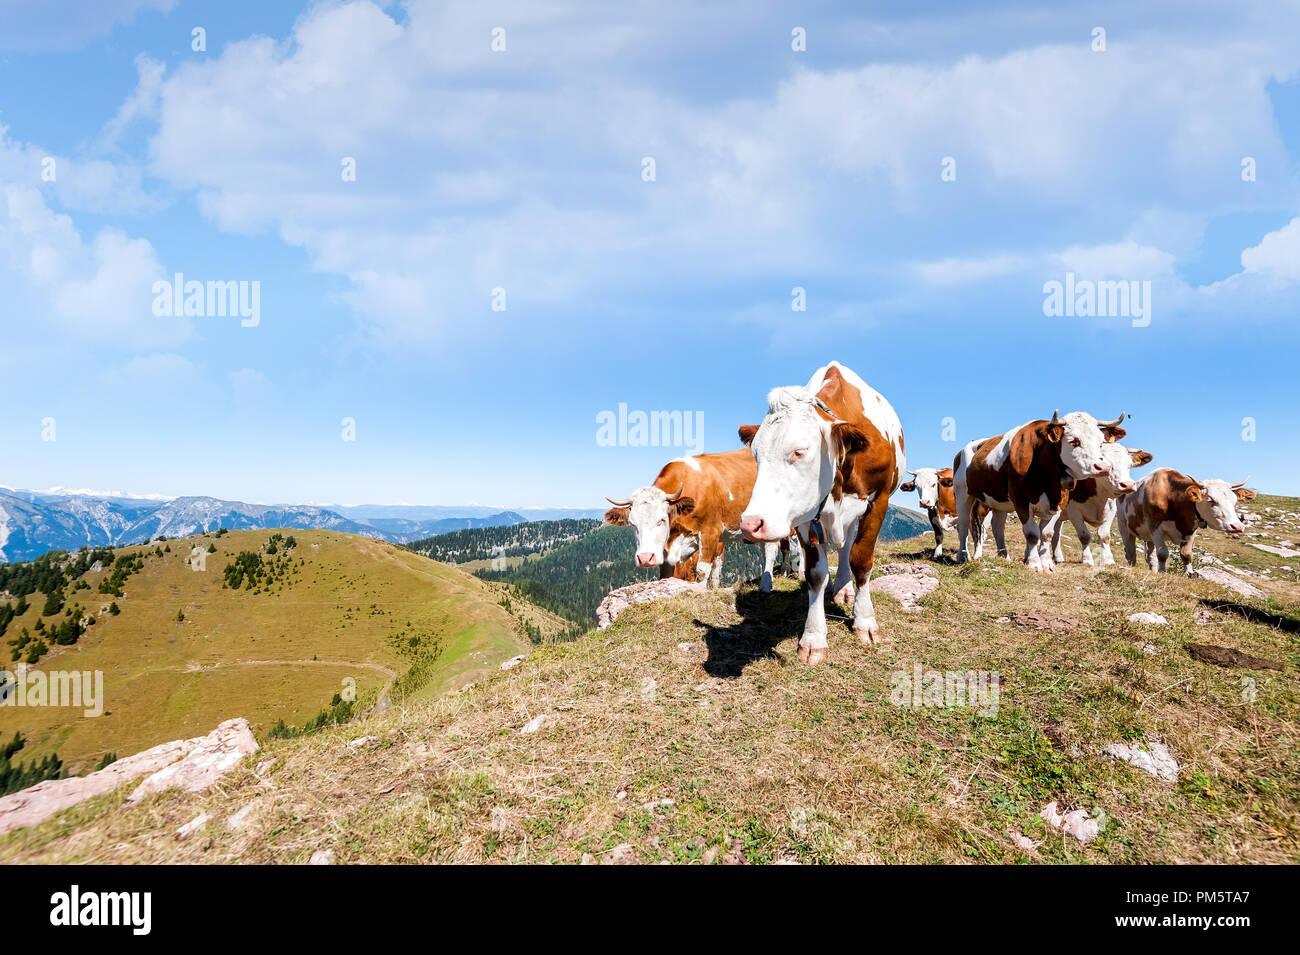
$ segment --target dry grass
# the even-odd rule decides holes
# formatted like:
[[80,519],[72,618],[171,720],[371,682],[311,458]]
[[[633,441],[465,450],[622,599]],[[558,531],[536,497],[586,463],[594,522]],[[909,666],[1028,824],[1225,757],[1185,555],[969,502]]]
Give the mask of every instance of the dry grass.
[[[117,793],[0,841],[0,861],[149,862],[301,862],[325,847],[341,862],[575,862],[624,844],[641,861],[962,862],[1296,862],[1300,790],[1297,594],[1290,584],[1263,584],[1277,599],[1240,609],[1208,582],[1126,568],[1097,572],[1073,563],[1047,578],[989,556],[976,565],[939,564],[942,586],[910,614],[884,595],[875,601],[881,623],[896,641],[885,655],[857,643],[841,614],[831,618],[831,661],[811,670],[793,659],[807,601],[793,580],[766,596],[749,587],[634,607],[611,628],[571,644],[539,648],[517,669],[494,675],[469,690],[298,740],[272,741],[214,792],[198,797],[164,794],[128,809]],[[997,670],[1002,684],[995,718],[966,707],[891,706],[891,675],[916,663],[940,671]],[[1164,739],[1183,766],[1179,783],[1163,782],[1098,752],[1109,741],[1140,739],[1149,732]],[[1037,813],[1052,800],[1105,814],[1101,837],[1087,848],[1046,828]],[[1230,646],[1283,663],[1283,671],[1237,671],[1194,661],[1183,648],[1190,641]],[[883,546],[880,561],[922,558],[924,537]],[[1235,562],[1244,545],[1207,534],[1204,546]],[[1165,615],[1169,629],[1129,624],[1126,616],[1141,609]],[[174,831],[204,811],[207,827],[182,840]],[[1018,848],[1007,831],[1023,832],[1038,844],[1032,851]],[[247,808],[244,827],[234,832],[226,820]],[[535,734],[519,730],[538,715],[545,719]],[[1242,690],[1254,679],[1254,703]]]

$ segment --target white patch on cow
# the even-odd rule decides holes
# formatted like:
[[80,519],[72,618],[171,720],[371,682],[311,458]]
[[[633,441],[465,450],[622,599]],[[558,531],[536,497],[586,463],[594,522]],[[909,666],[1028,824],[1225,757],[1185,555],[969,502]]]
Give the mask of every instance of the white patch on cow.
[[728,495],[728,500],[730,501],[734,501],[734,495],[729,490]]
[[680,534],[673,538],[667,549],[666,562],[671,565],[675,565],[688,559],[700,549],[700,538],[698,534]]
[[[643,566],[658,566],[665,562],[670,529],[668,516],[669,504],[666,491],[652,485],[635,490],[629,506],[628,523],[635,528],[636,536],[636,555],[651,554],[651,563]],[[678,561],[668,560],[674,564]]]
[[676,462],[684,464],[697,472],[701,472],[702,470],[700,463],[695,457],[690,456],[675,459]]
[[[1010,453],[1011,443],[1018,432],[1028,424],[1028,422],[1005,433],[989,454],[986,460],[989,467],[994,470],[1000,470],[1006,463]],[[971,443],[977,447],[980,442],[976,441]]]

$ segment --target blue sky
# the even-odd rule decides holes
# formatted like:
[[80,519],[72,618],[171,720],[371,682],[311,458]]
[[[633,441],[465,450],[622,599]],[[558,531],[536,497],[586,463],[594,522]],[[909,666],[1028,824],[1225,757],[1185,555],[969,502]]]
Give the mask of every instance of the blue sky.
[[[705,451],[734,448],[736,425],[760,421],[770,387],[801,382],[832,357],[854,368],[897,407],[912,467],[948,464],[960,444],[1062,409],[1134,415],[1127,443],[1153,452],[1155,464],[1299,494],[1296,381],[1300,287],[1300,7],[1293,3],[948,4],[944,3],[662,5],[626,11],[582,3],[200,3],[184,0],[0,3],[0,484],[295,502],[593,506],[647,482],[680,448],[598,446],[597,414],[619,408],[702,413]],[[154,315],[152,284],[179,271],[191,280],[259,282],[261,321]],[[1150,319],[1044,315],[1044,284],[1070,274],[1087,281],[1150,282]],[[806,289],[807,311],[791,310],[792,288]],[[344,157],[356,159],[355,182],[340,175]],[[494,288],[505,288],[506,310],[491,309]],[[342,440],[343,418],[355,419],[355,441]],[[205,30],[206,51],[191,49],[194,28]]]

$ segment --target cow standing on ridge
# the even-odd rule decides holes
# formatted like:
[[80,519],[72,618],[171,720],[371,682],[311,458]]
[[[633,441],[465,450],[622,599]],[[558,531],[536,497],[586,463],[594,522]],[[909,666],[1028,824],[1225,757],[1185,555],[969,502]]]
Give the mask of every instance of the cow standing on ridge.
[[1234,485],[1216,478],[1202,482],[1170,468],[1159,468],[1139,482],[1135,491],[1121,499],[1118,510],[1119,529],[1129,565],[1136,565],[1136,541],[1139,537],[1145,542],[1148,565],[1152,571],[1166,572],[1168,552],[1167,539],[1178,545],[1186,574],[1192,574],[1193,540],[1198,528],[1204,526],[1234,535],[1243,532],[1245,527],[1236,510],[1236,505],[1254,499],[1257,491],[1244,487],[1246,480]]
[[[958,515],[959,563],[968,559],[967,544],[976,505],[982,503],[993,510],[991,525],[999,556],[1006,557],[1005,524],[1007,514],[1014,512],[1020,520],[1026,541],[1024,563],[1036,572],[1052,572],[1052,539],[1066,499],[1067,487],[1075,481],[1108,474],[1111,469],[1102,456],[1102,444],[1120,440],[1127,432],[1118,426],[1125,416],[1103,423],[1084,412],[1071,412],[1063,418],[1055,411],[1051,420],[1034,420],[1001,435],[970,442],[954,458],[954,491]],[[974,558],[982,556],[982,538],[974,542]]]
[[798,654],[802,663],[822,663],[828,652],[824,599],[829,576],[828,547],[840,552],[835,594],[844,601],[853,594],[853,632],[866,643],[880,647],[885,643],[872,606],[869,584],[876,541],[887,511],[889,496],[899,487],[905,467],[902,426],[892,406],[854,372],[837,361],[817,370],[805,387],[778,387],[768,394],[768,413],[760,426],[741,426],[741,439],[751,446],[759,474],[739,527],[748,541],[777,542],[796,529],[803,547],[809,606]]
[[[935,536],[934,559],[942,557],[942,548],[945,531],[954,529],[957,525],[957,514],[953,490],[953,468],[938,469],[923,468],[909,473],[913,475],[913,479],[900,485],[899,490],[909,492],[915,490],[918,494],[920,505],[926,511]],[[981,534],[987,534],[992,512],[979,503],[974,521],[981,526]]]
[[[636,490],[627,500],[606,499],[615,506],[604,515],[607,523],[618,526],[631,524],[636,532],[636,564],[641,567],[659,567],[661,578],[672,576],[692,581],[703,580],[710,588],[720,585],[725,542],[741,540],[740,516],[752,490],[757,470],[752,454],[744,448],[728,452],[696,455],[675,459],[664,466],[652,484]],[[764,546],[764,570],[760,589],[770,591],[778,543]],[[786,553],[788,562],[788,543],[783,542]]]
[[1083,564],[1094,566],[1090,545],[1092,537],[1090,527],[1098,528],[1102,567],[1113,566],[1115,562],[1110,547],[1110,532],[1118,511],[1118,502],[1137,488],[1131,476],[1131,468],[1142,466],[1150,462],[1153,457],[1150,453],[1139,449],[1131,450],[1117,443],[1107,443],[1102,446],[1102,453],[1111,470],[1107,476],[1078,481],[1069,491],[1063,517],[1058,524],[1054,538],[1053,558],[1055,563],[1064,563],[1062,544],[1064,519],[1068,518],[1076,530],[1081,545]]

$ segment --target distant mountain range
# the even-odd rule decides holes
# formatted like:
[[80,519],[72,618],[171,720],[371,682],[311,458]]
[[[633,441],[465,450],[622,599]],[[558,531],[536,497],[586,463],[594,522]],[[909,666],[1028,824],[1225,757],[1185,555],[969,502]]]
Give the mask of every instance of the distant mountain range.
[[268,506],[195,495],[164,500],[68,493],[56,493],[0,488],[0,562],[29,560],[53,549],[75,550],[83,546],[113,546],[145,542],[161,536],[173,538],[224,527],[231,530],[279,527],[332,530],[403,543],[461,529],[503,526],[556,517],[591,517],[603,514],[602,509],[540,509],[500,510],[478,506],[363,505],[328,508],[312,505]]

